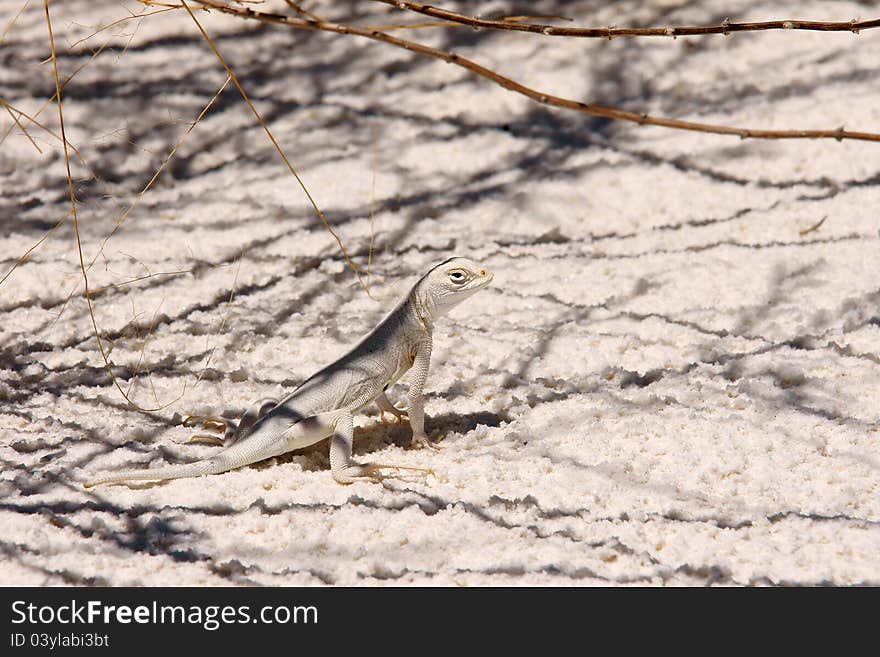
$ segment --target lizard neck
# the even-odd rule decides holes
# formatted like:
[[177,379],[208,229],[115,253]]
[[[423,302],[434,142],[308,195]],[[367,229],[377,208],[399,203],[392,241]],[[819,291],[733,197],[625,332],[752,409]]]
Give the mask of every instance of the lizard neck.
[[425,287],[424,281],[420,281],[411,291],[404,305],[406,310],[407,318],[415,323],[428,333],[432,333],[434,326],[434,322],[436,318],[436,309],[432,300],[432,296]]

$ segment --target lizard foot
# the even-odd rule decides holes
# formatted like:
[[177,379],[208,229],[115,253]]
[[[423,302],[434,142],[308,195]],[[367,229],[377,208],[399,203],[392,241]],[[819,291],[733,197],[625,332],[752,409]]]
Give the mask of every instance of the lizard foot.
[[183,426],[188,427],[200,425],[204,430],[219,433],[225,433],[229,427],[229,423],[225,418],[219,417],[193,416],[188,416],[182,421]]
[[431,475],[436,476],[432,468],[428,468],[413,466],[405,466],[390,464],[372,464],[375,468],[380,469],[384,468],[389,469],[423,472]]
[[223,446],[227,440],[234,440],[239,433],[238,428],[235,423],[224,418],[220,417],[192,416],[187,416],[182,423],[184,427],[198,427],[210,433],[201,433],[195,434],[190,437],[188,442],[192,443],[197,442],[205,443],[217,446]]
[[432,469],[413,466],[404,466],[391,464],[369,463],[365,464],[352,465],[346,468],[340,473],[333,473],[334,479],[341,484],[350,484],[359,481],[369,481],[375,483],[380,482],[387,477],[382,475],[377,471],[383,469],[388,469],[417,471],[436,476]]
[[443,449],[441,447],[431,442],[430,441],[427,436],[413,436],[409,447],[410,449],[421,448],[428,448],[434,451],[440,451]]
[[223,439],[213,434],[195,434],[190,437],[188,442],[192,443],[197,442],[202,443],[206,443],[217,446],[222,446],[224,443]]
[[[404,411],[392,407],[394,410],[382,409],[380,411],[380,423],[386,425],[393,422],[394,424],[401,425],[409,420],[408,414]],[[385,418],[386,412],[394,416],[394,419],[390,421]]]

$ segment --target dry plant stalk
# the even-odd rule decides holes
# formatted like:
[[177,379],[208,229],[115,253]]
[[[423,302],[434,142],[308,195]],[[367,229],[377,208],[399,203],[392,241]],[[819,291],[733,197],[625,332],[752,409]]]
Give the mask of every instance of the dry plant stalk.
[[204,29],[185,0],[180,0],[181,5],[186,11],[197,27],[200,33],[224,68],[235,85],[247,106],[255,116],[284,163],[307,197],[314,210],[326,229],[336,242],[346,262],[355,275],[359,283],[369,295],[369,290],[362,278],[359,269],[349,256],[341,239],[331,226],[309,191],[305,184],[277,141],[261,115],[253,104],[233,71],[217,48],[216,45]]
[[754,22],[732,22],[727,19],[718,25],[653,27],[644,28],[622,27],[569,27],[507,19],[497,20],[465,15],[438,7],[405,0],[373,0],[398,8],[440,19],[446,24],[458,24],[476,28],[527,32],[549,36],[588,38],[604,38],[657,36],[664,37],[692,36],[775,30],[791,30],[858,33],[862,30],[880,27],[880,19],[841,21],[780,20]]
[[105,368],[118,391],[132,407],[143,412],[149,412],[161,410],[175,401],[153,408],[144,408],[135,403],[129,396],[128,392],[123,389],[113,370],[95,317],[79,227],[76,198],[70,164],[63,112],[62,93],[62,87],[58,71],[56,49],[49,8],[49,0],[44,0],[44,9],[49,39],[55,86],[61,136],[68,186],[77,251],[84,288],[84,295],[96,340]]
[[[218,0],[193,0],[204,7],[214,9],[243,19],[283,25],[300,29],[319,30],[362,37],[381,42],[461,67],[502,87],[531,99],[543,105],[571,110],[583,114],[616,120],[697,132],[737,136],[741,138],[782,139],[835,139],[839,141],[846,139],[880,142],[880,133],[847,130],[843,127],[831,129],[785,130],[758,129],[681,120],[628,111],[617,108],[560,97],[529,87],[461,55],[388,34],[380,30],[331,22],[318,17],[303,19],[280,14],[255,10],[248,7],[235,7]],[[158,4],[153,0],[138,0],[147,5]],[[878,21],[866,21],[867,27],[875,27]],[[405,10],[407,2],[393,3]],[[505,25],[524,25],[518,22],[501,22]],[[175,6],[168,3],[161,3],[161,6]]]

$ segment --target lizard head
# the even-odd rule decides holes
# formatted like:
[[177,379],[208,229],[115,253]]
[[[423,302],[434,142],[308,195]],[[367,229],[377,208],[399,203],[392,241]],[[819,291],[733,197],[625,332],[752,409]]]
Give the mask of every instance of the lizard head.
[[432,316],[436,318],[445,314],[454,307],[488,285],[493,280],[493,274],[486,268],[468,259],[459,257],[453,257],[439,264],[429,271],[422,280]]

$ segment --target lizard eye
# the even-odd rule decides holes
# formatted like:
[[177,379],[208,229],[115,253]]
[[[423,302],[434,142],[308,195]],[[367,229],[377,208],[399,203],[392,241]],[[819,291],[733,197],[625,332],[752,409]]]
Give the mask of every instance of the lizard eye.
[[460,284],[464,282],[466,278],[466,276],[464,272],[460,270],[454,270],[449,273],[449,277],[452,282],[456,284]]

